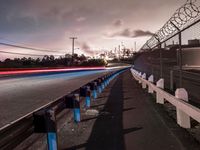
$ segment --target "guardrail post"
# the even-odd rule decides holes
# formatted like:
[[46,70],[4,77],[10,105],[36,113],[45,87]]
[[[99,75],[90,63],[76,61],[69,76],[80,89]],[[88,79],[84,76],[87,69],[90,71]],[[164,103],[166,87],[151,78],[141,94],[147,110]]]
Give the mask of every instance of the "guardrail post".
[[86,104],[86,108],[90,108],[91,104],[91,100],[90,96],[91,96],[90,86],[87,86],[86,89],[86,102],[85,100]]
[[108,76],[106,74],[105,81],[105,85],[108,86]]
[[[177,122],[181,127],[185,128],[189,128],[191,127],[190,120],[190,116],[185,113],[185,112],[180,109],[181,108],[176,107],[177,117]],[[177,98],[188,102],[188,95],[187,91],[183,88],[179,88],[181,89],[177,89],[175,92],[175,97]]]
[[[139,76],[140,77],[142,77],[142,73],[140,71]],[[142,83],[140,79],[139,81],[140,85]]]
[[58,150],[57,137],[56,120],[55,113],[53,109],[48,109],[50,110],[41,110],[35,113],[34,114],[34,132],[37,133],[45,133],[47,134],[47,138],[48,150]]
[[96,93],[97,87],[97,83],[96,82],[92,82],[89,84],[90,88],[91,91],[89,92],[93,92],[90,94],[92,94],[94,101],[97,97],[97,91]]
[[91,104],[91,97],[90,99],[91,94],[91,90],[89,89],[93,89],[93,85],[89,85],[91,86],[83,86],[85,87],[81,88],[80,93],[81,91],[81,96],[84,97],[85,97],[85,104],[86,108],[90,108]]
[[88,108],[90,107],[90,102],[91,104],[90,100],[91,102],[90,97],[90,86],[84,86],[80,88],[80,97],[84,97],[85,103],[85,107]]
[[[164,98],[162,94],[163,93],[156,92],[156,102],[160,104],[164,104]],[[156,86],[159,88],[164,89],[164,80],[162,77],[161,79],[157,81]]]
[[[148,81],[152,83],[154,82],[154,76],[152,74],[150,77],[149,75]],[[153,88],[152,90],[151,86],[148,86],[148,93],[153,93]]]
[[[142,88],[145,89],[146,89],[146,83],[142,81]],[[143,73],[142,78],[146,80],[146,75],[147,74]]]
[[93,97],[95,99],[97,99],[97,82],[95,80],[94,84]]
[[74,122],[78,123],[79,122],[81,121],[80,105],[80,98],[79,94],[75,93],[73,94],[67,95],[65,98],[65,104],[66,108],[68,108],[73,109],[74,117]]
[[102,76],[101,80],[101,84],[102,92],[104,90],[105,86],[104,82],[104,78]]
[[101,79],[99,79],[97,81],[97,85],[99,95],[101,93],[102,93],[101,83]]
[[47,111],[47,115],[46,119],[47,123],[46,122],[47,130],[47,136],[48,146],[48,150],[56,150],[58,149],[57,144],[57,140],[56,125],[55,113],[54,111],[50,109],[50,110]]
[[73,108],[74,114],[74,121],[77,123],[81,121],[80,110],[80,99],[79,94],[74,94],[73,99],[74,103],[73,101],[74,106],[74,110]]
[[173,91],[174,89],[173,74],[173,70],[170,70],[170,90]]

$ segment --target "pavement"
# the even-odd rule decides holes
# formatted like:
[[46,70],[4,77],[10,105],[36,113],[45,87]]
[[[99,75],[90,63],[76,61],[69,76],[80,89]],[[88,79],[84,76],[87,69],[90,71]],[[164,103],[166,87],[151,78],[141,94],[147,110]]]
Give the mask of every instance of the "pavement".
[[34,75],[29,75],[21,77],[0,78],[0,83],[1,86],[0,91],[0,111],[1,109],[0,118],[0,127],[1,127],[19,118],[48,103],[53,101],[62,96],[67,94],[72,91],[93,80],[111,71],[117,70],[120,68],[114,68],[116,69],[102,70],[73,72],[65,73],[46,74]]
[[64,150],[199,150],[199,144],[183,129],[178,126],[174,120],[170,119],[158,104],[155,104],[147,93],[142,90],[141,87],[133,78],[129,70],[115,79],[95,101],[93,100],[91,109],[99,110],[99,115],[88,115],[83,107],[81,113],[82,121],[78,124],[74,123],[73,120],[66,122],[58,132],[59,149]]

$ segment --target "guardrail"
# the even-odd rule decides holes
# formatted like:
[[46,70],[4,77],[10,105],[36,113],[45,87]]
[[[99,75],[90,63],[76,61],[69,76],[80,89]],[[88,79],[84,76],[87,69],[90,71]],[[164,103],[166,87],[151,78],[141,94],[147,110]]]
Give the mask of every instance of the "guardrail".
[[184,88],[176,89],[175,94],[175,96],[165,91],[164,90],[164,79],[161,79],[156,82],[156,84],[154,84],[154,76],[152,75],[147,78],[146,74],[138,71],[132,68],[131,67],[131,72],[134,78],[141,84],[142,84],[142,88],[144,89],[148,87],[148,93],[156,93],[156,102],[160,104],[164,104],[165,100],[167,101],[176,107],[177,121],[177,122],[181,127],[186,128],[191,128],[191,126],[190,117],[199,122],[200,124],[200,109],[188,103],[188,94],[186,90]]
[[91,98],[96,99],[99,93],[101,93],[104,89],[110,82],[112,80],[121,73],[129,68],[125,68],[114,72],[112,72],[97,79],[90,82],[85,85],[58,99],[36,110],[1,128],[0,129],[0,149],[3,150],[13,149],[14,148],[30,136],[35,133],[42,133],[47,134],[47,141],[49,150],[57,150],[58,146],[57,141],[56,116],[65,109],[69,109],[73,110],[74,117],[74,121],[77,123],[81,121],[80,107],[80,103],[83,99],[85,101],[85,105],[88,109],[90,106]]

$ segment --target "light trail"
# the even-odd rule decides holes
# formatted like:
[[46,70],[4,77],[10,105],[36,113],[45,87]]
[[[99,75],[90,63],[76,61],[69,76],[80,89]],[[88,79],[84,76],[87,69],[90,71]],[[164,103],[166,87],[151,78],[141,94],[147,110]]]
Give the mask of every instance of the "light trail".
[[24,74],[39,73],[57,72],[75,71],[79,71],[94,70],[103,70],[107,68],[103,67],[74,67],[72,68],[64,68],[54,69],[56,68],[52,69],[41,69],[43,68],[39,69],[40,68],[35,69],[31,69],[17,70],[4,71],[0,71],[0,75],[11,75]]

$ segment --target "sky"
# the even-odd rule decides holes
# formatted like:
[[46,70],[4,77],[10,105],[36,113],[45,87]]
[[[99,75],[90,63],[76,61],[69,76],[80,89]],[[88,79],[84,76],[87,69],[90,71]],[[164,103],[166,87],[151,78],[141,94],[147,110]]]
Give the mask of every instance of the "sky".
[[[86,54],[90,55],[96,52],[101,52],[104,50],[109,50],[113,49],[122,43],[128,48],[134,48],[134,43],[137,42],[137,51],[141,47],[149,37],[164,25],[164,24],[176,10],[178,8],[186,2],[185,0],[0,0],[0,42],[5,42],[13,44],[22,45],[43,49],[45,51],[36,51],[17,48],[13,48],[6,46],[0,45],[0,51],[6,51],[16,53],[22,53],[39,55],[48,54],[61,55],[65,53],[71,53],[71,40],[68,38],[74,36],[78,38],[75,42],[75,52],[79,54]],[[4,54],[0,52],[0,59],[8,57],[17,57],[20,55],[14,54]],[[46,49],[56,51],[54,52],[47,52]]]

